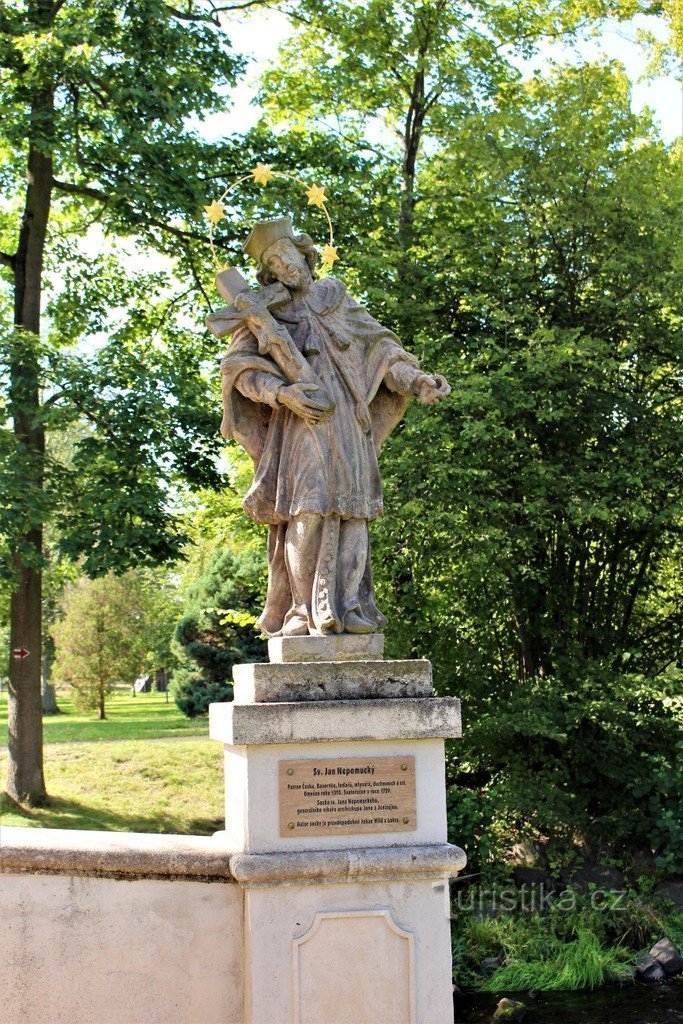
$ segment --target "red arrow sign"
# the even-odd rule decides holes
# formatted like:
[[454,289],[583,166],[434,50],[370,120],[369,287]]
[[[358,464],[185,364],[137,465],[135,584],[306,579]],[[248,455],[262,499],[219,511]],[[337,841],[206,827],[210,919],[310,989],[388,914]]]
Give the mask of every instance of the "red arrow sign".
[[23,647],[19,647],[21,648],[14,649],[12,653],[13,658],[17,660],[23,660],[28,657],[30,652]]

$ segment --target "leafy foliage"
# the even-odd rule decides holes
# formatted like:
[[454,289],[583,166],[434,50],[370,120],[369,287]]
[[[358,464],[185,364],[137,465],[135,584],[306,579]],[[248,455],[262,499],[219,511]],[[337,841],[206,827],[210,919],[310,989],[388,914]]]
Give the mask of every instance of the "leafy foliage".
[[[680,913],[671,912],[645,894],[632,890],[610,895],[602,893],[599,897],[570,889],[544,896],[543,913],[530,913],[519,890],[497,887],[486,893],[503,911],[493,917],[481,914],[475,900],[462,893],[453,915],[453,943],[456,981],[471,988],[493,992],[535,990],[546,991],[594,988],[606,983],[624,981],[631,978],[637,952],[648,948],[663,935],[678,935],[680,927]],[[502,964],[488,979],[480,971],[481,960],[488,957],[498,958]]]
[[[202,186],[195,172],[210,148],[187,126],[190,120],[224,107],[224,86],[232,84],[243,63],[232,51],[219,24],[207,17],[211,5],[203,0],[191,0],[185,17],[160,0],[121,4],[115,0],[100,0],[95,7],[86,0],[71,0],[63,5],[7,0],[0,17],[0,93],[3,109],[14,114],[3,123],[2,181],[13,189],[22,180],[27,143],[31,138],[52,151],[56,182],[66,182],[65,195],[89,197],[106,205],[100,213],[114,230],[125,233],[144,220],[160,242],[168,216],[201,209]],[[30,106],[37,94],[54,91],[54,117],[46,113],[31,124]]]
[[265,643],[256,635],[255,622],[263,600],[264,583],[262,556],[250,553],[238,556],[227,550],[215,554],[210,560],[202,577],[188,592],[184,616],[176,627],[175,639],[183,654],[184,665],[174,673],[172,687],[177,706],[190,717],[206,714],[210,703],[229,700],[232,696],[231,672],[235,663],[257,661],[265,657]]
[[681,686],[678,678],[658,684],[639,676],[616,677],[607,672],[575,681],[573,691],[568,693],[560,680],[535,678],[514,695],[490,697],[480,705],[478,717],[468,728],[467,745],[470,760],[454,748],[450,775],[454,787],[449,796],[453,841],[458,841],[460,827],[473,853],[473,863],[490,867],[520,835],[543,837],[547,855],[555,848],[565,865],[571,861],[573,844],[577,836],[584,837],[593,853],[618,850],[621,857],[636,851],[652,850],[662,867],[680,871],[683,866],[680,845],[681,790],[677,783],[676,753],[680,732],[680,700],[671,697]]
[[[154,299],[143,303],[133,274],[92,253],[106,234],[120,237],[143,232],[147,243],[169,257],[183,254],[192,280],[193,257],[188,248],[203,236],[183,219],[189,209],[198,220],[205,167],[213,153],[190,126],[191,119],[223,106],[225,87],[233,83],[241,64],[230,52],[211,0],[191,0],[182,11],[157,0],[135,3],[34,0],[7,0],[0,12],[0,104],[5,114],[0,145],[0,264],[6,283],[0,301],[0,493],[0,571],[13,580],[12,617],[35,656],[21,668],[11,662],[9,792],[15,800],[36,803],[46,798],[42,770],[40,701],[42,545],[45,525],[57,521],[64,532],[64,550],[86,557],[86,571],[97,574],[170,558],[182,542],[169,507],[169,485],[193,465],[206,485],[213,445],[205,440],[206,412],[188,407],[201,367],[193,363],[189,387],[178,374],[185,365],[177,352],[179,322],[165,328],[173,304],[159,302],[162,281],[146,274]],[[72,470],[47,455],[46,434],[77,422],[85,434],[75,444]],[[108,314],[115,291],[127,326],[102,346],[97,360],[87,359],[75,345],[95,341],[93,329],[113,333]],[[59,295],[65,261],[70,265],[63,303],[74,312],[61,333],[59,300],[51,311],[57,329],[48,335],[40,321],[49,293]],[[165,437],[150,428],[167,425]],[[86,301],[97,296],[91,316]],[[148,357],[158,344],[156,360]]]

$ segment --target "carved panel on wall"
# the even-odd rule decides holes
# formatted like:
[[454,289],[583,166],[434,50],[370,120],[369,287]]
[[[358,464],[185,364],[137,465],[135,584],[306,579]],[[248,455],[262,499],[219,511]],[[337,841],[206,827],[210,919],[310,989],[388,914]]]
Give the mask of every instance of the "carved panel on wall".
[[309,931],[293,940],[293,1024],[375,1024],[379,1020],[390,1020],[396,1024],[416,1024],[414,982],[414,935],[395,923],[388,907],[375,910],[317,912]]

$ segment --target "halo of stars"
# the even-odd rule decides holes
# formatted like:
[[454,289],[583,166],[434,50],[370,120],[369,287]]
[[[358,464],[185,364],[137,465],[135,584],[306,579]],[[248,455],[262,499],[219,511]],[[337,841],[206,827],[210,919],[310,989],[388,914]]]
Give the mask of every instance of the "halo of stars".
[[275,170],[270,166],[259,162],[253,170],[232,182],[217,199],[213,199],[211,203],[204,206],[205,215],[209,223],[209,243],[214,261],[218,270],[225,269],[218,257],[214,243],[214,233],[216,225],[225,218],[225,200],[234,189],[247,181],[266,188],[273,178],[279,177],[292,180],[303,187],[308,201],[308,205],[321,209],[326,218],[329,234],[328,242],[321,251],[321,266],[328,271],[339,258],[337,249],[334,243],[333,227],[327,207],[327,198],[324,187],[320,187],[314,183],[308,183],[287,172]]

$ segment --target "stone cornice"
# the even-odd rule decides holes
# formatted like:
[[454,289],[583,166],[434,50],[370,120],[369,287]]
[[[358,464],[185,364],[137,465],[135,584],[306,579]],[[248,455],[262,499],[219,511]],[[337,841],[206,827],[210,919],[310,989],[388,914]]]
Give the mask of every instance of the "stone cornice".
[[1,826],[0,831],[0,871],[6,873],[48,873],[123,878],[168,878],[239,883],[246,886],[263,885],[351,882],[395,878],[456,876],[466,865],[466,855],[456,845],[440,844],[276,853],[232,853],[225,847],[222,832],[213,837],[204,837],[28,828]]
[[451,844],[426,844],[424,845],[379,847],[333,850],[272,853],[235,853],[230,859],[231,873],[236,881],[245,886],[268,886],[285,884],[340,883],[403,878],[406,882],[412,877],[441,879],[455,876],[466,866],[466,856],[463,850]]
[[[295,664],[285,663],[237,664],[233,670],[235,704],[294,702],[328,702],[416,698],[429,698],[433,696],[432,669],[428,660],[375,660],[347,661],[319,661]],[[322,637],[303,637],[293,639],[326,640]]]
[[212,738],[233,746],[346,741],[454,738],[461,736],[460,701],[455,697],[442,698],[315,701],[304,703],[235,704],[223,703],[210,705],[210,734]]

